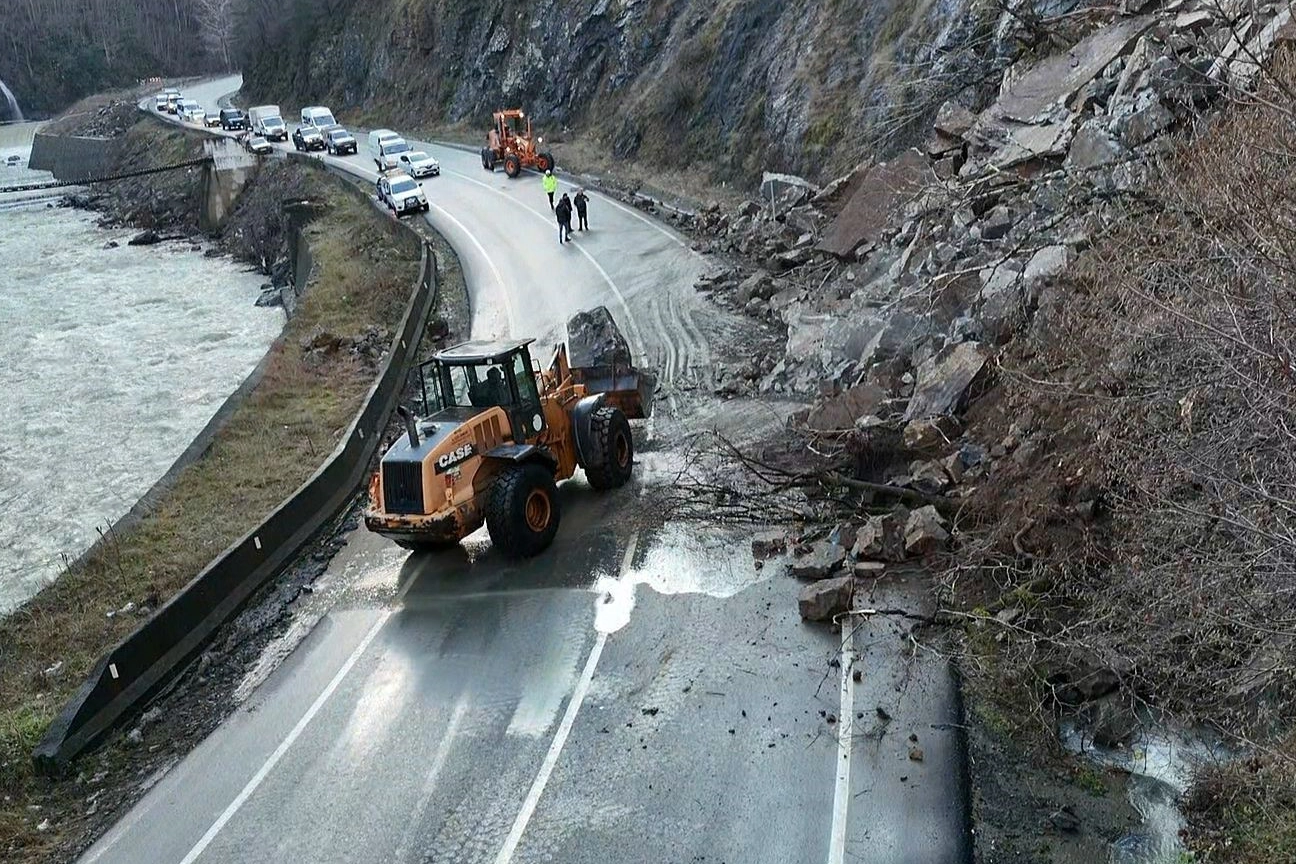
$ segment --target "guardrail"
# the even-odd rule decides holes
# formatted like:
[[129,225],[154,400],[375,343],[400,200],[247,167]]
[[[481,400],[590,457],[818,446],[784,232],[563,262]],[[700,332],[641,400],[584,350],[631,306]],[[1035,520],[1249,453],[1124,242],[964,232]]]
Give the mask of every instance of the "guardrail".
[[364,479],[401,394],[430,315],[438,299],[435,258],[426,242],[418,237],[422,249],[420,275],[382,369],[351,426],[322,467],[262,523],[222,553],[142,625],[107,653],[49,728],[31,756],[37,770],[48,775],[59,774],[72,760],[138,711],[160,689],[184,670],[221,626],[231,619],[256,591],[288,565],[309,540],[340,511]]

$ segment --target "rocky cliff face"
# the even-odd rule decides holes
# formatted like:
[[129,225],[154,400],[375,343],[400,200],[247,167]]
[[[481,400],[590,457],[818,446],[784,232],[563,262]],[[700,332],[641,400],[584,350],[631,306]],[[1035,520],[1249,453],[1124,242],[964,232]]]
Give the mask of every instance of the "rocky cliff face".
[[[751,185],[767,167],[826,178],[880,150],[891,151],[913,142],[941,102],[954,95],[973,105],[988,99],[986,64],[995,65],[1003,43],[996,35],[997,6],[981,0],[627,0],[517,2],[513,0],[335,0],[324,13],[307,0],[297,0],[297,9],[260,20],[249,15],[241,42],[248,97],[288,104],[322,101],[345,114],[389,122],[462,123],[485,128],[495,107],[525,107],[553,139],[567,130],[589,133],[616,155],[674,167],[703,166],[711,177]],[[1075,0],[1051,3],[1069,9]]]

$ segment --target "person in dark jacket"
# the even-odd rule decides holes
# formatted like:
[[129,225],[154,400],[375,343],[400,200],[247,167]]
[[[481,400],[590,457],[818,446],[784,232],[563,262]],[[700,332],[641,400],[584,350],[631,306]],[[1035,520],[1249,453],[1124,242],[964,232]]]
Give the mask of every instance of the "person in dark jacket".
[[554,208],[559,228],[559,237],[560,243],[569,241],[571,232],[572,204],[568,195],[565,192]]
[[578,219],[578,230],[586,231],[588,228],[587,216],[588,198],[583,188],[577,190],[574,200],[574,204]]

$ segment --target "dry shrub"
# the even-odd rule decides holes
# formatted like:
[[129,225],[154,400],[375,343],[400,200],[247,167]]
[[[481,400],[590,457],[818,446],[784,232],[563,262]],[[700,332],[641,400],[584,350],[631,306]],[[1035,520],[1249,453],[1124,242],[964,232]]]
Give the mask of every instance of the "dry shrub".
[[[993,528],[972,531],[964,566],[955,571],[963,603],[1020,610],[995,656],[1040,685],[1055,683],[1057,670],[1097,664],[1118,669],[1127,693],[1189,721],[1209,724],[1232,736],[1263,736],[1296,721],[1296,409],[1296,330],[1296,125],[1285,94],[1296,79],[1296,63],[1285,53],[1273,62],[1274,81],[1255,99],[1238,105],[1167,160],[1141,194],[1122,198],[1094,221],[1102,227],[1046,331],[1050,337],[1007,364],[1003,417],[1016,417],[1040,448],[1034,462],[1005,467],[983,492],[995,505],[968,514],[997,520]],[[1071,508],[1095,495],[1102,500],[1098,524],[1085,523]]]

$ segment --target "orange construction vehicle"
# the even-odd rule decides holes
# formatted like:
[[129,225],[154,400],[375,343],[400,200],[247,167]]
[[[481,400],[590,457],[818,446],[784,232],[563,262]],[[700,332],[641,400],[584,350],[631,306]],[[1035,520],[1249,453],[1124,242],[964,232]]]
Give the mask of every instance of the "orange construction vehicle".
[[532,169],[543,172],[551,170],[555,163],[551,153],[538,151],[543,139],[534,137],[530,119],[519,109],[508,109],[494,112],[494,125],[487,135],[487,146],[482,149],[481,154],[483,168],[492,172],[501,163],[508,177],[515,178],[525,169]]
[[455,543],[485,524],[497,550],[509,557],[530,557],[550,545],[560,522],[556,483],[572,476],[580,466],[592,488],[603,490],[621,486],[632,476],[633,442],[628,419],[648,417],[656,377],[619,362],[575,368],[569,364],[566,345],[558,345],[548,369],[540,372],[532,366],[528,340],[466,343],[438,352],[422,366],[422,417],[400,407],[407,431],[388,448],[370,484],[370,502],[364,517],[366,527],[411,550],[424,550]]

